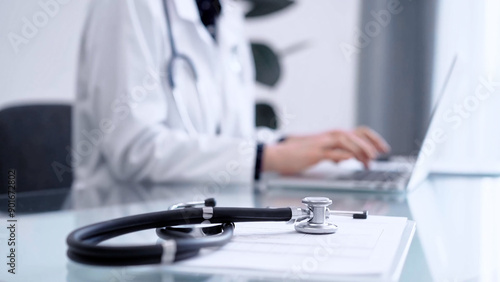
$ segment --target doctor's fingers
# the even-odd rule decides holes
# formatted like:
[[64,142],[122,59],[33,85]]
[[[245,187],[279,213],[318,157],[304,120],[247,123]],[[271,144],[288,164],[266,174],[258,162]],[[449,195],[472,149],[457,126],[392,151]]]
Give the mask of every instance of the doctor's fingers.
[[357,136],[372,144],[378,151],[384,153],[388,153],[391,149],[389,145],[385,140],[385,139],[378,134],[378,133],[371,129],[365,126],[362,126],[355,129],[354,132]]
[[335,149],[331,150],[326,150],[325,152],[324,159],[327,159],[336,163],[353,158],[355,156],[351,153],[340,149]]
[[333,132],[334,137],[334,141],[331,148],[336,149],[341,149],[349,152],[353,154],[355,158],[362,162],[367,169],[370,160],[376,157],[376,150],[374,146],[365,141],[361,138],[350,132]]

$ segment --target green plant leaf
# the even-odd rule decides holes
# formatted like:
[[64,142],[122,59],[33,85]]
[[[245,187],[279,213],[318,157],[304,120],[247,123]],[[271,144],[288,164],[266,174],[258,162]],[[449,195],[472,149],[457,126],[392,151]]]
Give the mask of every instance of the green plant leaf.
[[281,76],[281,69],[280,60],[277,54],[268,46],[262,43],[258,43],[252,42],[251,45],[255,66],[256,72],[256,81],[265,85],[272,87],[274,87],[280,78]]
[[262,102],[256,104],[256,126],[258,127],[262,126],[267,127],[273,129],[277,129],[279,126],[277,117],[276,113],[274,109],[271,105],[267,103]]
[[251,3],[252,7],[245,16],[248,18],[263,16],[282,10],[290,6],[296,2],[293,0],[244,0]]

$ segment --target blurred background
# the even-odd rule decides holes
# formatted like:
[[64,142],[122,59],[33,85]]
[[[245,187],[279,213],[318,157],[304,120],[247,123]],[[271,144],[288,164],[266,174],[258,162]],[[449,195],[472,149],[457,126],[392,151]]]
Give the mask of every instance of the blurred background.
[[[498,80],[498,67],[500,63],[500,2],[496,0],[441,0],[437,1],[385,0],[316,0],[312,1],[298,0],[241,0],[248,5],[247,31],[252,43],[257,69],[257,124],[281,129],[285,133],[306,133],[335,128],[351,128],[358,125],[368,125],[381,133],[389,141],[395,154],[412,154],[419,148],[434,105],[438,100],[451,64],[457,56],[460,64],[460,87],[454,90],[459,104],[472,95],[482,79]],[[72,103],[75,93],[78,45],[90,0],[0,0],[0,110],[14,105],[40,103]],[[479,160],[492,157],[500,161],[498,152],[492,154],[490,148],[497,147],[500,140],[485,136],[484,131],[499,131],[492,115],[500,105],[499,99],[491,99],[486,103],[482,103],[478,112],[474,107],[474,116],[454,139],[461,141],[445,146],[456,150],[467,148],[466,154],[474,155]],[[498,96],[500,86],[496,85],[492,92]],[[56,3],[57,8],[47,9],[48,3]],[[28,36],[18,37],[26,31]]]
[[[443,169],[454,172],[486,168],[500,168],[500,22],[500,0],[238,0],[248,6],[247,29],[255,59],[257,88],[256,125],[279,129],[285,134],[311,133],[335,128],[348,129],[360,125],[371,126],[387,139],[396,155],[416,154],[422,143],[432,113],[445,91],[448,95],[441,112],[459,122],[457,128],[443,116],[437,117],[438,128],[448,128],[446,141],[426,146],[433,156],[432,164],[442,162]],[[6,175],[12,164],[19,168],[18,185],[24,191],[71,187],[72,168],[66,167],[71,129],[71,107],[76,95],[76,76],[80,38],[91,0],[0,0],[0,196],[6,193]],[[487,178],[459,178],[440,181],[433,179],[424,188],[404,199],[387,195],[355,193],[333,196],[340,199],[340,209],[357,209],[362,206],[375,214],[411,216],[418,222],[418,236],[410,252],[406,277],[413,276],[425,282],[430,274],[420,271],[429,269],[436,281],[493,281],[496,257],[498,225],[493,224],[499,197],[498,181]],[[103,195],[92,195],[92,199],[73,194],[78,201],[108,206],[116,202],[162,198],[148,190],[130,190],[133,194],[125,194],[120,190]],[[302,197],[303,191],[278,191],[271,194],[243,197],[243,205],[277,206]],[[48,192],[32,195],[41,203],[39,208],[28,201],[19,203],[19,210],[59,210],[67,195]],[[49,116],[31,109],[36,119],[17,109],[16,105],[51,105]],[[46,222],[35,218],[22,224],[35,233],[39,224],[47,226]],[[246,190],[233,189],[228,193],[220,193],[223,205],[237,198],[233,193]],[[56,226],[69,227],[71,219],[65,216]],[[41,263],[51,270],[57,255]],[[487,96],[483,99],[476,98],[479,86]],[[45,237],[33,236],[28,230],[26,242]],[[452,65],[454,70],[452,79],[447,80]],[[55,173],[56,169],[64,173],[62,179]],[[65,245],[56,245],[61,255]],[[54,160],[64,166],[53,168]],[[167,189],[159,189],[163,193],[174,193]],[[86,221],[90,218],[86,212],[82,214]],[[475,272],[486,276],[472,276]],[[20,132],[16,137],[9,132]]]

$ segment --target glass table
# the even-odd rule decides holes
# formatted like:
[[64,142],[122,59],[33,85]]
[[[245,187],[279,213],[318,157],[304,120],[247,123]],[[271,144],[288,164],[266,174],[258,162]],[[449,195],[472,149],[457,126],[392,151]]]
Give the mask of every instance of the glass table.
[[[1,255],[4,259],[0,272],[0,281],[265,281],[269,280],[265,272],[256,272],[249,276],[232,273],[211,275],[204,273],[173,273],[164,265],[137,267],[95,267],[72,263],[66,256],[66,237],[72,230],[91,223],[134,214],[164,210],[174,203],[215,198],[218,206],[265,207],[301,206],[301,199],[307,196],[325,196],[334,200],[333,208],[340,210],[369,210],[370,215],[383,215],[407,217],[417,223],[416,233],[411,244],[401,276],[400,281],[500,281],[500,178],[480,177],[467,177],[436,175],[430,177],[414,191],[406,193],[376,193],[324,190],[308,188],[292,189],[279,188],[257,189],[251,185],[174,185],[102,187],[85,190],[57,189],[17,194],[16,233],[16,275],[8,273],[9,266],[5,264],[8,254],[7,241],[9,233],[6,195],[0,195],[0,215],[3,226],[0,230]],[[141,242],[152,239],[154,232],[147,230],[112,239],[117,242]]]

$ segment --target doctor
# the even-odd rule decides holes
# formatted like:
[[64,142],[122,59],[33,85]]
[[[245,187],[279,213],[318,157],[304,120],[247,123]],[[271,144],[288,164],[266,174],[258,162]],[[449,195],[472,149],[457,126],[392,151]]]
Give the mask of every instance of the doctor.
[[244,35],[243,11],[238,1],[218,0],[98,0],[92,2],[84,31],[79,60],[77,100],[74,109],[72,156],[75,175],[74,187],[79,188],[127,183],[151,183],[218,180],[222,178],[236,182],[249,182],[258,178],[261,171],[273,171],[286,174],[297,173],[325,159],[336,162],[354,157],[366,165],[380,152],[387,152],[389,148],[385,141],[369,128],[361,128],[351,131],[332,131],[306,136],[289,136],[282,142],[277,142],[278,136],[259,141],[254,126],[254,72],[249,44]]

